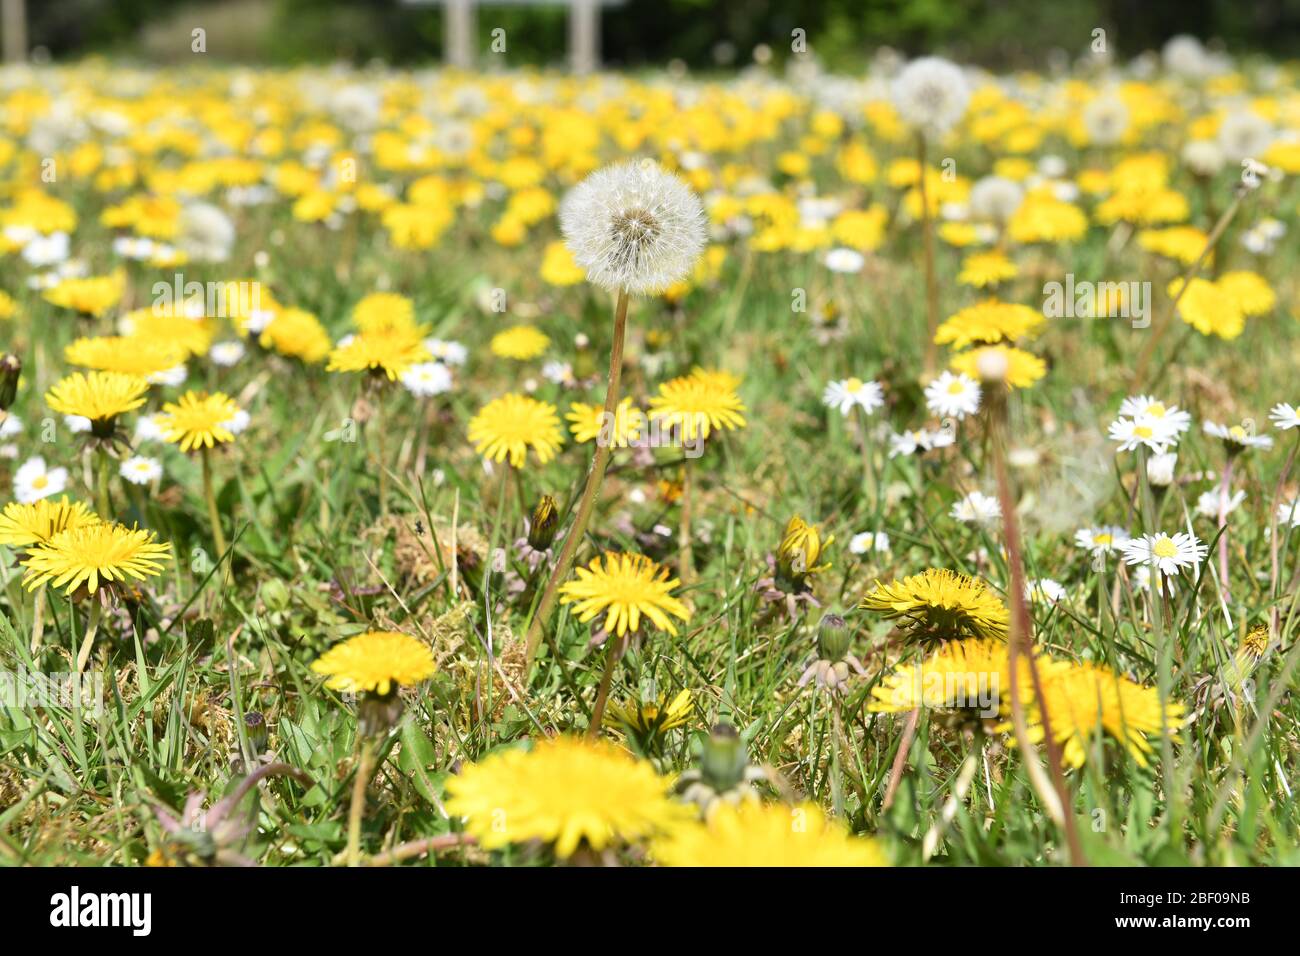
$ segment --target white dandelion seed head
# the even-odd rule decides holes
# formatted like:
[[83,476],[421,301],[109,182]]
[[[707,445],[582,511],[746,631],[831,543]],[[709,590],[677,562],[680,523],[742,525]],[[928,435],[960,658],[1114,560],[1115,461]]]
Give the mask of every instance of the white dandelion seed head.
[[689,274],[704,247],[706,219],[701,201],[686,183],[654,162],[647,159],[618,163],[591,174],[568,193],[562,203],[559,216],[564,240],[575,261],[587,271],[588,282],[613,291],[621,289],[634,294],[656,293]]
[[1225,116],[1219,128],[1218,143],[1226,159],[1235,164],[1247,159],[1257,160],[1268,148],[1272,143],[1275,135],[1273,126],[1261,116],[1248,110],[1236,110]]
[[1023,200],[1024,191],[1018,183],[1001,176],[986,176],[977,181],[971,189],[969,201],[970,210],[976,218],[998,222],[1004,222],[1010,219],[1019,208]]
[[909,62],[894,80],[892,91],[893,104],[902,119],[913,127],[931,134],[942,134],[959,122],[965,113],[970,97],[969,85],[961,69],[950,61],[937,57],[923,57]]
[[1190,140],[1182,149],[1181,156],[1183,163],[1194,174],[1201,177],[1212,177],[1224,167],[1226,160],[1223,151],[1215,140]]
[[1127,106],[1115,94],[1102,94],[1089,102],[1083,111],[1082,120],[1090,141],[1100,145],[1112,145],[1120,141],[1129,127],[1130,116]]

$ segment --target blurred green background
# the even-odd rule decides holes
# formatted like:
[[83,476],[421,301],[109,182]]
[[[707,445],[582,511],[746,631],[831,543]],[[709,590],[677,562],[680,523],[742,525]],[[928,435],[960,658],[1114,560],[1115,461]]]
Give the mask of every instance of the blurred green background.
[[[602,54],[606,65],[631,67],[680,60],[696,69],[747,63],[756,44],[769,44],[777,62],[789,55],[791,30],[804,29],[812,51],[831,68],[855,69],[883,44],[910,54],[941,51],[963,60],[999,67],[1041,67],[1061,50],[1073,56],[1086,51],[1095,27],[1106,29],[1110,50],[1124,58],[1159,46],[1177,32],[1221,39],[1232,52],[1255,51],[1291,57],[1300,45],[1300,0],[806,0],[629,0],[622,6],[606,9],[602,18]],[[60,60],[94,53],[124,55],[152,62],[178,61],[190,56],[190,30],[199,25],[207,31],[208,55],[221,59],[276,64],[376,60],[411,66],[440,58],[442,47],[442,7],[380,0],[27,0],[30,43]],[[494,27],[506,29],[509,64],[544,64],[562,61],[567,37],[567,13],[563,7],[535,4],[489,5],[479,9],[477,37],[485,52]]]

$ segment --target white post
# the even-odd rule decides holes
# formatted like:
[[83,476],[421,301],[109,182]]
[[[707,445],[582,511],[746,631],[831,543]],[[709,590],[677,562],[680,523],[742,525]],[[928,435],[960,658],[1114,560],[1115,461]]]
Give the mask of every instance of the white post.
[[0,9],[0,28],[3,34],[3,58],[6,63],[25,62],[27,55],[27,46],[25,0],[4,0]]
[[599,0],[571,0],[569,20],[569,40],[571,69],[576,74],[587,74],[597,69],[599,62],[600,35],[599,14]]
[[467,69],[472,67],[475,59],[475,22],[474,0],[446,0],[446,11],[444,21],[444,38],[445,60],[448,65],[459,68]]

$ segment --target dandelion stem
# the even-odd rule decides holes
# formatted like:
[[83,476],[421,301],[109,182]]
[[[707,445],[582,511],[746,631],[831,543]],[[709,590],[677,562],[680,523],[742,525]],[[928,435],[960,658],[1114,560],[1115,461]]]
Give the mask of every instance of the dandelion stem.
[[1228,562],[1229,550],[1227,524],[1227,516],[1229,504],[1229,493],[1233,470],[1233,455],[1228,455],[1222,471],[1217,520],[1217,526],[1220,530],[1218,552],[1220,575],[1220,584],[1224,599],[1230,601],[1231,595],[1228,574],[1229,569]]
[[693,497],[693,470],[690,462],[687,458],[683,461],[682,478],[682,490],[679,533],[679,575],[683,584],[688,586],[693,583],[694,575],[691,529]]
[[102,611],[102,605],[98,596],[92,595],[90,601],[90,607],[85,635],[76,659],[76,674],[82,674],[92,650],[94,641],[99,627]]
[[603,715],[617,662],[621,658],[625,640],[610,635],[607,640],[605,664],[591,718],[586,731],[586,739],[594,741],[599,735],[603,719]]
[[[1300,429],[1296,429],[1296,440],[1292,445],[1284,466],[1278,478],[1270,505],[1270,546],[1271,564],[1270,587],[1269,593],[1271,601],[1276,601],[1280,595],[1279,584],[1278,508],[1283,488],[1294,464],[1300,445]],[[1271,624],[1271,633],[1276,635],[1280,621],[1279,607],[1274,603],[1270,614]],[[1294,511],[1297,506],[1294,502],[1289,518],[1294,518]]]
[[43,642],[44,620],[44,612],[46,600],[46,585],[42,585],[35,590],[34,600],[33,623],[31,641],[31,652],[34,656],[39,650]]
[[360,866],[360,838],[362,821],[364,816],[366,790],[374,771],[376,743],[374,739],[368,736],[362,736],[358,746],[358,762],[353,784],[349,809],[347,848],[347,866],[352,867]]
[[925,348],[924,371],[927,379],[933,376],[936,365],[936,347],[934,339],[938,328],[938,290],[935,264],[934,233],[926,182],[926,141],[923,133],[917,133],[918,185],[920,195],[923,249],[926,289],[926,305],[927,327]]
[[210,449],[204,447],[201,453],[202,475],[205,499],[207,505],[216,553],[216,560],[220,561],[227,549],[226,540],[221,526],[220,517],[217,505],[212,474],[211,455]]
[[[547,625],[558,598],[559,587],[571,570],[577,550],[585,533],[597,500],[611,452],[612,442],[598,442],[573,523],[566,535],[558,558],[545,587],[539,606],[528,627],[525,652],[525,673],[530,672],[539,647],[543,630]],[[617,298],[603,421],[615,421],[619,391],[628,304],[628,292],[620,290]]]
[[111,503],[109,487],[111,468],[111,461],[107,452],[101,450],[98,455],[97,494],[97,507],[100,517],[107,521],[112,521]]

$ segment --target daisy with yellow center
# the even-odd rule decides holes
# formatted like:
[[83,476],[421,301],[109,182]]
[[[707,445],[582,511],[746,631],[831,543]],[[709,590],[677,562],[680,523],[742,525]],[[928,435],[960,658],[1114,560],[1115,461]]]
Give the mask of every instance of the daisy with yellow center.
[[886,584],[877,583],[875,589],[859,604],[861,608],[880,612],[886,619],[898,619],[904,622],[920,640],[947,640],[974,637],[1005,640],[1009,623],[1009,611],[983,581],[949,569],[928,569],[923,573]]
[[810,801],[792,806],[745,801],[738,804],[719,803],[706,822],[693,821],[673,828],[668,835],[653,842],[651,851],[653,858],[662,865],[684,867],[841,867],[888,866],[888,860],[878,843],[873,839],[853,836],[838,822],[827,818],[821,808]]
[[99,523],[100,519],[83,502],[71,502],[65,496],[56,501],[47,497],[29,504],[9,503],[0,514],[0,544],[21,548],[47,543],[57,534],[65,530],[83,527]]
[[660,385],[658,395],[651,399],[649,416],[679,430],[683,442],[693,442],[700,438],[707,439],[712,432],[718,430],[735,430],[745,426],[745,406],[735,391],[737,379],[729,373],[697,370],[691,374],[674,379]]
[[312,670],[327,677],[326,687],[345,693],[374,693],[384,697],[400,686],[413,686],[431,677],[437,668],[429,646],[411,636],[397,632],[368,631],[334,646],[311,664]]
[[491,340],[490,347],[493,354],[505,358],[519,360],[530,360],[543,354],[550,345],[550,338],[536,327],[528,325],[519,325],[498,333]]
[[691,810],[667,797],[669,782],[659,776],[653,765],[607,742],[559,738],[535,741],[529,750],[514,747],[494,753],[447,779],[447,812],[465,818],[465,829],[490,851],[535,840],[551,844],[557,857],[567,859],[583,847],[599,852],[611,845],[651,838],[686,820]]
[[496,462],[508,459],[512,467],[523,468],[527,453],[531,448],[541,465],[549,462],[563,445],[563,435],[555,406],[517,393],[509,393],[490,402],[473,417],[469,424],[468,436],[478,454]]
[[645,413],[634,406],[632,397],[621,399],[615,411],[613,422],[607,422],[603,406],[574,402],[565,417],[570,423],[570,430],[577,442],[582,443],[598,440],[618,448],[625,448],[639,441],[645,429],[646,421]]
[[91,421],[92,433],[99,438],[112,437],[117,417],[144,404],[144,397],[148,390],[148,381],[138,376],[115,372],[93,371],[89,373],[75,373],[64,378],[50,388],[45,397],[46,404],[54,411],[67,415],[84,417]]
[[161,413],[156,419],[165,441],[179,445],[182,452],[212,448],[219,444],[233,442],[236,436],[229,427],[239,414],[239,406],[226,394],[188,391],[175,403],[165,403]]
[[327,370],[338,372],[366,372],[385,375],[389,381],[394,381],[411,366],[429,359],[430,354],[418,331],[388,330],[376,332],[361,332],[335,347],[330,354]]
[[1041,358],[1021,349],[1004,345],[994,345],[969,349],[953,356],[950,363],[952,369],[977,380],[983,379],[979,368],[983,360],[1006,366],[1005,381],[1010,388],[1028,388],[1046,375],[1046,364]]

